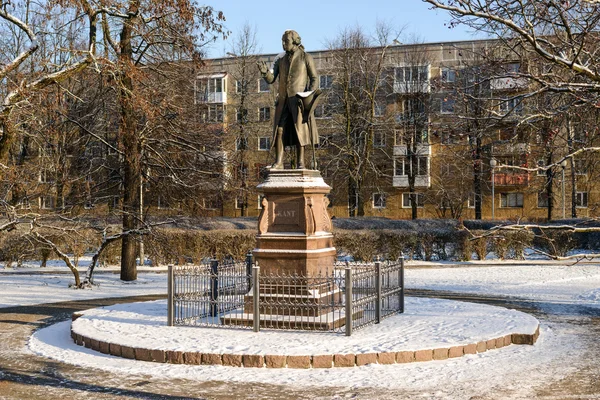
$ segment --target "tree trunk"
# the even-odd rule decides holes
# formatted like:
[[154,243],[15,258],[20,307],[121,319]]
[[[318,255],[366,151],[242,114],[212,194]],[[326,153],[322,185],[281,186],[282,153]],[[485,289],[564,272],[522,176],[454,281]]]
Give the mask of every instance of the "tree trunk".
[[[576,193],[577,190],[576,185],[576,177],[574,161],[573,157],[571,157],[570,160],[570,165],[571,171],[570,169],[571,191],[571,217],[573,218],[577,218],[577,213],[576,202],[577,204]],[[571,148],[568,152],[572,152]]]
[[[122,228],[123,232],[129,232],[137,228],[136,214],[139,208],[139,179],[141,171],[141,145],[139,136],[137,132],[135,113],[132,96],[134,90],[133,77],[134,69],[132,44],[131,42],[133,27],[138,21],[137,13],[139,5],[139,1],[131,1],[129,9],[131,18],[124,22],[121,32],[119,61],[120,65],[119,86],[119,98],[121,118],[120,131],[120,137],[123,154],[123,213]],[[121,271],[120,278],[124,281],[132,281],[137,279],[137,271],[136,260],[137,252],[135,236],[127,233],[122,239],[121,262]]]
[[356,180],[349,176],[348,183],[348,193],[349,217],[353,217],[357,216],[358,204],[358,193],[356,185]]
[[475,219],[480,220],[482,219],[482,192],[481,171],[482,167],[481,162],[481,138],[476,136],[476,145],[474,150],[473,159],[473,176],[474,180],[473,183],[474,187],[475,207]]
[[9,152],[15,138],[15,135],[9,120],[9,113],[7,112],[5,116],[3,115],[6,119],[2,123],[2,134],[0,137],[0,163],[7,163]]
[[[547,209],[547,220],[550,221],[552,220],[553,211],[554,207],[553,190],[553,183],[554,173],[550,168],[546,172],[546,192],[548,204]],[[548,156],[548,162],[551,163],[552,156]]]

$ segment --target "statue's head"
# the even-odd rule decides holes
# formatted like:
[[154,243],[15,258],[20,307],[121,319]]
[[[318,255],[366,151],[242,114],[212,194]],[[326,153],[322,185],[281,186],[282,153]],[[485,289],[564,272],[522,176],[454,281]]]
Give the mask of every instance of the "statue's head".
[[286,30],[283,35],[282,38],[282,43],[283,49],[287,52],[294,50],[296,47],[301,45],[301,38],[300,36],[296,31],[292,30]]

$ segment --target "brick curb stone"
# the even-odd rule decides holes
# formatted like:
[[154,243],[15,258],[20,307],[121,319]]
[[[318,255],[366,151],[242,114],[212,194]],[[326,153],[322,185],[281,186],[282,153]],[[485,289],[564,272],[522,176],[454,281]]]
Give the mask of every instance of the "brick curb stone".
[[[155,349],[135,348],[89,338],[76,332],[71,329],[70,336],[76,344],[107,354],[123,358],[154,362],[195,365],[219,365],[250,368],[283,368],[298,369],[344,367],[354,367],[372,364],[380,364],[385,365],[448,359],[460,357],[469,354],[474,354],[502,348],[511,344],[520,345],[533,345],[540,336],[539,324],[535,332],[531,334],[515,333],[492,339],[451,347],[440,347],[440,348],[377,353],[298,355],[260,355],[238,354],[215,354]],[[74,315],[73,320],[77,319]]]

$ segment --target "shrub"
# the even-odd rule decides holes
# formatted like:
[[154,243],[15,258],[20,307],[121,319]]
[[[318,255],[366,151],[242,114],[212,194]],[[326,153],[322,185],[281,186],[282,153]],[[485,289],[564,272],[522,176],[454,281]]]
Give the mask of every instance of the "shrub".
[[145,238],[145,248],[148,255],[155,264],[175,264],[198,263],[207,258],[215,258],[219,259],[230,258],[241,260],[255,247],[255,238],[256,232],[252,230],[219,230],[209,231],[166,228],[156,230],[150,235]]
[[474,231],[475,239],[471,239],[471,245],[473,250],[477,256],[478,260],[485,260],[489,252],[488,247],[488,239],[486,236],[482,236],[486,231]]
[[545,229],[541,228],[534,242],[536,247],[553,257],[563,257],[567,255],[567,253],[575,248],[575,242],[572,230],[563,229],[559,230],[555,229]]
[[335,234],[335,246],[338,252],[344,252],[352,255],[356,261],[369,261],[373,260],[375,256],[379,254],[378,241],[379,243],[378,236],[375,232],[370,230],[356,231],[337,230]]

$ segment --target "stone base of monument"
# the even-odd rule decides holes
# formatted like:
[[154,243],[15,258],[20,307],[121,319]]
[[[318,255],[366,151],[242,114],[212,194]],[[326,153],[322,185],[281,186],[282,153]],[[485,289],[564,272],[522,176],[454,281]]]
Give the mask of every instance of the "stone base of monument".
[[[346,324],[346,317],[344,309],[340,309],[315,316],[308,316],[300,314],[269,314],[268,310],[260,311],[259,326],[263,328],[280,329],[324,330],[325,331],[331,331],[340,328]],[[221,320],[224,325],[253,326],[254,314],[244,312],[243,314],[233,313],[230,315],[226,314],[221,317]],[[353,313],[353,319],[360,319],[363,315],[363,311],[360,310]]]
[[[343,293],[339,288],[335,287],[332,288],[325,284],[308,283],[303,279],[295,284],[285,284],[290,278],[266,278],[259,289],[259,309],[260,314],[278,315],[292,315],[296,317],[317,317],[332,311],[332,304],[342,304],[343,300]],[[250,294],[244,297],[244,313],[253,313],[254,296]]]
[[[264,196],[261,202],[262,209],[258,222],[257,248],[253,252],[255,263],[260,269],[259,304],[261,325],[285,328],[324,329],[325,325],[331,328],[345,325],[345,316],[338,311],[332,310],[331,303],[341,304],[333,298],[343,295],[338,288],[320,284],[319,279],[332,275],[336,252],[333,246],[332,223],[327,211],[329,200],[327,196],[332,189],[325,183],[318,170],[271,170],[264,182],[256,187]],[[246,316],[252,315],[253,296],[249,295],[245,299],[244,316],[237,322],[244,324],[248,321],[252,324],[252,318],[246,321]],[[232,316],[231,323],[236,323]]]

